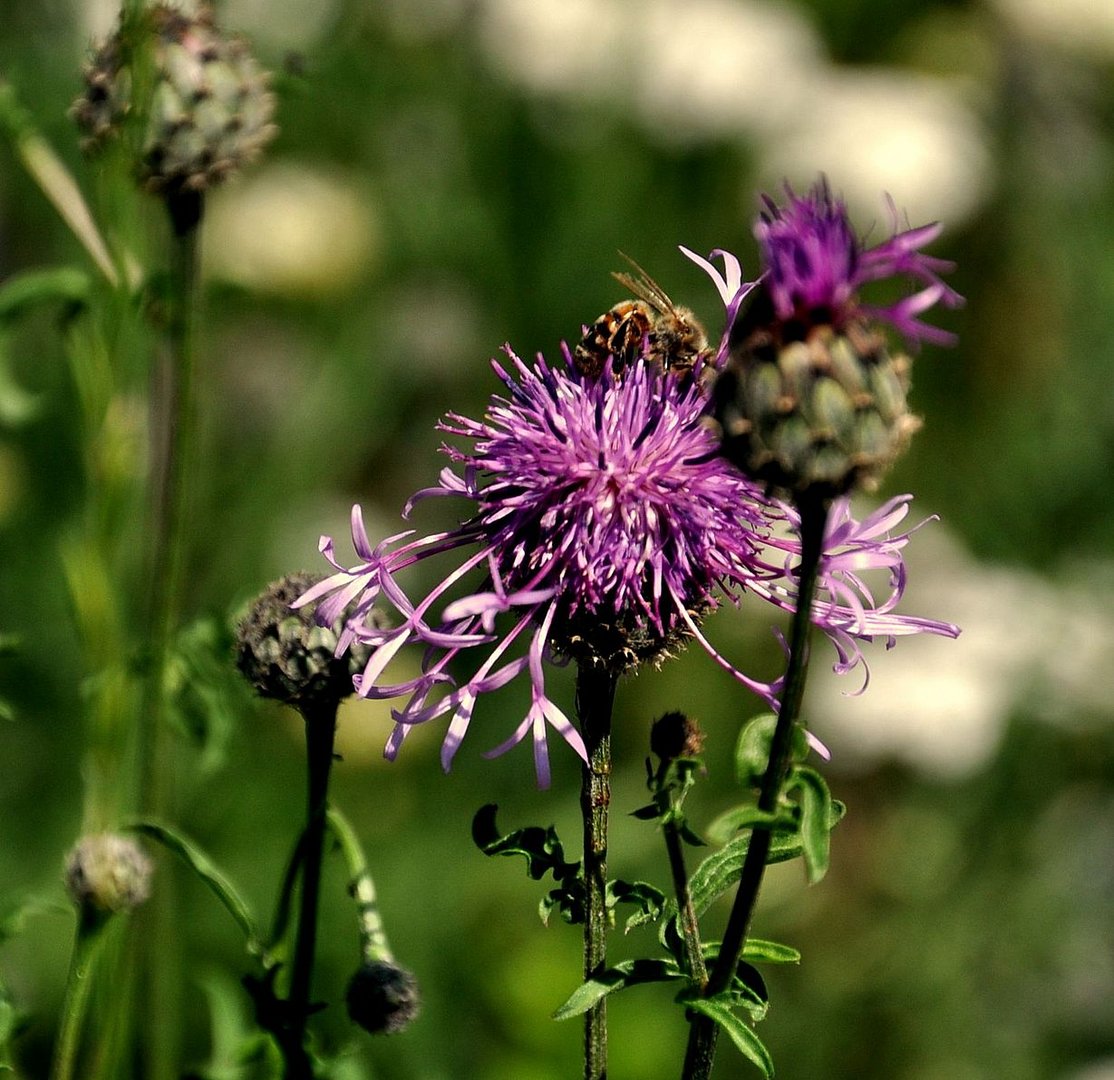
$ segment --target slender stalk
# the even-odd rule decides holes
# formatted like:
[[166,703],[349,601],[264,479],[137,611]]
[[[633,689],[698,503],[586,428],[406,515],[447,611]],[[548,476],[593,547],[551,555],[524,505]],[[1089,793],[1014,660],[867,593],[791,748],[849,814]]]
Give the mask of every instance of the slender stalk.
[[[797,604],[792,623],[789,660],[778,718],[771,744],[769,762],[762,781],[758,803],[759,809],[769,812],[776,810],[789,764],[792,730],[800,714],[809,657],[809,642],[812,625],[811,612],[822,553],[828,503],[818,498],[801,498],[797,505],[801,521],[801,556]],[[753,830],[719,955],[708,980],[705,996],[710,997],[722,992],[730,986],[747,935],[764,874],[771,841],[771,831],[767,828]],[[714,1061],[719,1026],[711,1019],[700,1014],[692,1016],[682,1080],[708,1080]]]
[[336,807],[329,807],[327,814],[327,825],[339,844],[347,866],[350,880],[349,889],[357,904],[362,958],[364,962],[381,961],[390,962],[394,959],[378,907],[376,888],[364,851],[354,830],[345,816]]
[[684,859],[682,838],[675,822],[668,821],[663,825],[663,830],[678,907],[679,918],[684,942],[689,974],[695,983],[703,989],[707,986],[708,977],[703,957],[698,924]]
[[[137,738],[138,799],[142,814],[158,818],[171,816],[172,749],[166,720],[165,677],[176,630],[181,616],[183,549],[182,522],[186,516],[186,485],[193,421],[194,330],[197,306],[200,226],[204,199],[199,193],[187,193],[166,199],[172,230],[168,304],[163,347],[159,351],[152,381],[151,420],[151,525],[150,572],[146,622],[151,651],[144,684]],[[147,1050],[148,1074],[152,1080],[174,1080],[180,1063],[180,977],[173,889],[159,889],[141,922],[148,937],[142,948],[151,1019]]]
[[307,753],[307,808],[298,924],[288,1000],[290,1028],[283,1050],[286,1061],[284,1073],[285,1080],[311,1080],[312,1071],[304,1049],[308,1017],[311,1011],[312,978],[316,948],[319,895],[326,823],[328,786],[334,751],[337,704],[335,700],[315,707],[304,707]]
[[[581,665],[578,671],[576,694],[577,709],[588,758],[583,768],[580,800],[583,824],[583,866],[585,878],[586,904],[584,931],[584,972],[586,980],[593,977],[606,967],[606,938],[608,923],[606,905],[608,824],[611,765],[611,724],[617,676],[605,670]],[[585,1015],[585,1080],[603,1080],[607,1074],[606,997],[591,1008]]]
[[50,1075],[51,1080],[71,1080],[75,1073],[81,1030],[88,1007],[93,971],[104,940],[104,922],[97,918],[92,918],[82,913],[79,917],[71,958],[59,1033]]

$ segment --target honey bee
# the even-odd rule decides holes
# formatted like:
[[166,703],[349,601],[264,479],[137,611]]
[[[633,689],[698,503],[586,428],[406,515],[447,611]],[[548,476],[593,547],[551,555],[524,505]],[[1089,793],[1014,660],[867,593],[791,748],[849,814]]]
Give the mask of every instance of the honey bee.
[[663,372],[689,373],[698,361],[707,359],[711,354],[705,331],[691,310],[675,305],[668,295],[634,260],[622,254],[637,275],[614,271],[612,276],[636,297],[622,301],[603,314],[588,328],[573,353],[574,364],[581,373],[591,378],[597,378],[610,358],[615,376],[642,357]]

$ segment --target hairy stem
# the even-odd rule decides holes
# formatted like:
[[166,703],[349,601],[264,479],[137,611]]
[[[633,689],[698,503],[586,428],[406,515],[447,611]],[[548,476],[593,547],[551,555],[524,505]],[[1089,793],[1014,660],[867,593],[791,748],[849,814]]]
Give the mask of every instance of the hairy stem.
[[[578,671],[576,694],[577,709],[588,758],[583,768],[580,800],[583,824],[583,868],[585,877],[586,905],[584,936],[584,972],[586,980],[593,977],[606,967],[606,938],[608,923],[606,903],[608,823],[611,764],[611,725],[617,675],[582,664]],[[585,1014],[585,1080],[603,1080],[607,1074],[606,999],[602,999]]]
[[[762,782],[758,803],[758,808],[771,813],[776,810],[788,769],[793,727],[799,717],[808,667],[812,604],[822,555],[828,503],[818,498],[801,498],[797,505],[801,520],[801,555],[797,604],[792,623],[789,660],[778,718],[771,744],[769,761]],[[767,827],[753,830],[740,876],[740,881],[717,960],[710,975],[704,995],[710,997],[722,992],[730,986],[744,945],[763,878],[771,840],[771,832]],[[682,1080],[708,1080],[714,1063],[718,1028],[713,1019],[695,1013],[690,1021],[690,1030]]]

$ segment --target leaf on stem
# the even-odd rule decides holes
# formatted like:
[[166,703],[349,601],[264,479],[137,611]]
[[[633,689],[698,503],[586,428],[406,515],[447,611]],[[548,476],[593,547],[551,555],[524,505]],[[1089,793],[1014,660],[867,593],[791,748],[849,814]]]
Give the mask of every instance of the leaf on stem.
[[248,906],[235,888],[204,852],[194,843],[168,826],[151,821],[138,821],[125,826],[128,830],[148,837],[161,844],[181,859],[209,889],[234,919],[245,935],[247,951],[254,956],[262,956],[265,950],[258,936],[254,919]]
[[661,890],[646,882],[628,882],[618,879],[608,881],[606,888],[605,905],[608,910],[612,910],[620,903],[634,904],[637,908],[635,913],[629,916],[624,926],[624,933],[628,933],[637,926],[656,921],[660,918],[665,908],[666,896]]
[[733,1013],[723,1001],[717,998],[697,998],[683,1002],[688,1009],[705,1015],[717,1023],[730,1037],[742,1054],[758,1068],[768,1080],[774,1078],[774,1069],[773,1062],[768,1050],[751,1027]]
[[630,986],[652,982],[660,982],[689,978],[672,960],[652,959],[639,959],[625,961],[607,969],[578,987],[561,1007],[553,1013],[553,1019],[562,1020],[585,1013],[604,997]]
[[789,792],[799,792],[800,817],[799,830],[807,875],[810,883],[816,883],[824,877],[828,869],[830,856],[830,833],[833,810],[833,800],[827,783],[816,770],[803,766],[794,766],[788,785]]

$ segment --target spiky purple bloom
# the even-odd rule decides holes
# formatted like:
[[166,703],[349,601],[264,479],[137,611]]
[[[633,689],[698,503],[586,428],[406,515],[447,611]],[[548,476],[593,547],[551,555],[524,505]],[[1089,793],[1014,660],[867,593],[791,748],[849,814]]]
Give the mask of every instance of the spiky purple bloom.
[[[762,274],[756,281],[744,283],[737,258],[719,248],[711,254],[724,259],[725,271],[723,275],[708,261],[682,247],[685,254],[708,272],[724,300],[730,328],[745,296],[758,285],[768,296],[778,321],[803,325],[829,324],[840,331],[850,320],[861,317],[888,322],[911,343],[955,344],[955,335],[924,322],[917,317],[936,304],[958,308],[964,299],[939,277],[955,268],[952,262],[928,255],[920,250],[939,236],[943,225],[935,223],[899,232],[897,208],[889,202],[894,231],[889,240],[867,249],[852,230],[844,202],[833,195],[825,179],[819,179],[805,195],[799,196],[785,183],[786,205],[780,207],[770,196],[763,196],[764,207],[753,229],[760,248]],[[863,304],[857,296],[862,285],[903,275],[925,286],[890,305]]]
[[[904,593],[907,579],[903,551],[914,532],[937,517],[928,518],[903,532],[894,532],[908,514],[913,496],[906,494],[894,497],[860,521],[852,516],[849,498],[834,499],[826,521],[824,545],[813,608],[813,623],[822,628],[837,650],[838,660],[833,669],[838,674],[846,674],[862,664],[864,675],[861,691],[869,682],[869,671],[859,642],[882,639],[887,649],[895,646],[897,637],[925,633],[957,638],[961,630],[949,622],[897,613],[896,608]],[[785,579],[764,588],[768,599],[790,613],[796,608],[796,583],[794,568],[800,555],[799,514],[791,505],[782,506],[792,531],[787,538],[770,538],[770,545],[786,552]],[[887,577],[886,593],[878,599],[866,573],[883,570]]]
[[[300,605],[320,600],[317,618],[329,623],[355,601],[341,648],[358,639],[375,648],[356,686],[360,696],[380,698],[408,695],[385,750],[393,758],[410,727],[447,715],[451,718],[442,748],[442,764],[448,768],[471,722],[477,698],[527,673],[532,699],[525,718],[492,756],[531,736],[539,782],[548,785],[547,725],[553,727],[584,758],[581,735],[546,692],[543,661],[554,656],[627,669],[692,635],[720,664],[751,689],[771,701],[776,687],[748,678],[715,652],[696,626],[699,615],[772,573],[757,557],[772,511],[757,487],[715,454],[715,441],[701,421],[706,402],[697,381],[662,373],[647,363],[635,364],[619,379],[608,369],[596,380],[573,369],[566,348],[563,368],[526,364],[507,349],[511,368],[493,364],[508,394],[494,399],[483,422],[450,413],[441,430],[469,441],[471,449],[445,448],[460,470],[444,469],[437,486],[416,493],[407,508],[429,496],[454,496],[473,503],[472,515],[458,529],[412,541],[406,533],[372,547],[354,507],[351,534],[360,563],[348,569],[337,563],[331,539],[322,537],[321,549],[338,572],[300,598]],[[402,570],[429,557],[472,548],[446,578],[418,603],[412,603],[395,578]],[[385,668],[407,642],[427,646],[422,675],[404,684],[384,684]],[[475,648],[488,651],[463,685],[455,685],[447,670],[455,657]],[[367,615],[378,600],[385,600],[403,621],[390,631],[375,627]],[[473,571],[482,581],[451,599],[451,591]],[[608,655],[600,655],[601,642],[592,638],[601,626]],[[439,622],[428,615],[442,605]],[[526,653],[511,659],[514,645]]]

